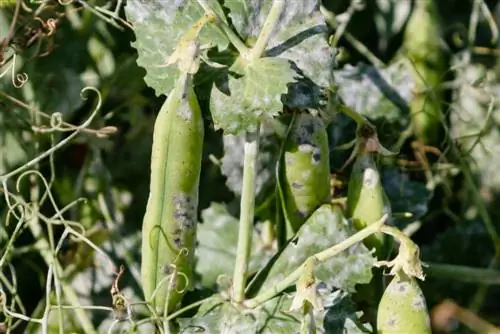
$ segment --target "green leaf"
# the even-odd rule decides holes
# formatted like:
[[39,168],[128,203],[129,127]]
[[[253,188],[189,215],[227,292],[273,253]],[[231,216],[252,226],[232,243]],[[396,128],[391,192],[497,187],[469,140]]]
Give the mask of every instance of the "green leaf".
[[[213,287],[217,282],[217,278],[221,275],[232,275],[234,268],[237,249],[238,231],[238,219],[231,215],[223,204],[213,203],[210,207],[204,210],[201,215],[203,223],[198,225],[197,235],[198,245],[196,252],[197,261],[196,268],[196,272],[201,275],[201,281],[204,287]],[[256,271],[267,263],[272,254],[262,246],[261,238],[255,228],[252,240],[252,248],[248,271],[251,273]]]
[[282,110],[281,96],[288,91],[288,84],[294,80],[295,73],[288,60],[276,58],[259,58],[247,64],[242,58],[238,58],[230,68],[225,70],[225,75],[221,76],[212,89],[210,105],[212,115],[216,129],[221,128],[228,134],[237,134],[249,130],[255,130],[257,124],[263,116],[273,117],[279,114]]
[[[328,28],[319,10],[319,2],[315,0],[309,0],[300,2],[287,2],[262,59],[246,63],[240,57],[220,79],[212,91],[211,102],[211,110],[216,126],[231,134],[235,134],[245,130],[251,130],[262,116],[274,117],[281,112],[284,103],[291,108],[318,108],[324,104],[323,88],[328,87],[333,53],[327,42]],[[249,44],[257,38],[272,3],[268,1],[228,1],[226,6],[230,11],[229,15],[236,30]]]
[[[166,67],[162,66],[174,50],[180,37],[205,13],[196,0],[178,1],[154,0],[128,0],[124,10],[128,19],[133,25],[137,41],[131,44],[138,50],[137,64],[146,69],[146,75],[144,79],[147,85],[153,88],[157,95],[165,94],[172,89],[177,71],[175,66]],[[208,44],[223,49],[227,47],[228,41],[225,35],[213,24],[207,24],[201,30],[199,38],[201,44]],[[223,11],[217,0],[208,0],[207,2],[216,13],[223,17]]]
[[[309,257],[334,245],[339,243],[355,233],[353,229],[343,216],[339,208],[326,204],[316,210],[313,214],[300,229],[297,234],[297,239],[292,240],[286,247],[275,262],[260,290],[272,287],[291,273]],[[330,286],[350,292],[354,292],[356,284],[368,283],[372,277],[371,269],[376,260],[364,244],[360,243],[316,266],[315,274],[318,279]]]

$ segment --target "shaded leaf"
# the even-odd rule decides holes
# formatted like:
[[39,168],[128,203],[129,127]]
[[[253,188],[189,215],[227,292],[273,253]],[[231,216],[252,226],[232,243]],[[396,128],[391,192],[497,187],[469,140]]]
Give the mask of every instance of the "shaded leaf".
[[404,173],[395,167],[391,166],[382,168],[382,183],[389,199],[390,200],[392,212],[399,213],[408,212],[412,214],[411,220],[414,221],[419,219],[427,213],[429,201],[431,200],[433,194],[427,189],[425,183],[416,181],[410,180],[407,174]]
[[[237,218],[229,214],[224,204],[212,203],[212,205],[202,212],[202,217],[203,223],[198,225],[197,237],[198,245],[196,252],[197,261],[196,268],[196,272],[201,275],[201,281],[204,286],[211,287],[215,285],[219,275],[232,275],[234,268],[237,248],[238,232],[239,223]],[[252,238],[252,246],[251,257],[248,270],[250,273],[255,271],[262,267],[270,257],[269,251],[263,249],[260,236],[254,228],[254,234]]]
[[[256,189],[256,198],[260,197],[264,191],[274,186],[274,180],[273,173],[277,158],[276,152],[279,150],[280,143],[278,138],[271,128],[262,125],[259,143],[259,156],[257,162]],[[230,190],[234,192],[237,196],[241,196],[243,173],[244,151],[244,136],[225,135],[223,138],[224,151],[224,155],[221,160],[222,164],[221,168],[222,174],[227,177],[226,184]]]
[[412,96],[412,89],[414,84],[410,73],[403,62],[397,62],[386,68],[381,70],[369,65],[361,64],[354,66],[349,65],[342,69],[334,72],[335,81],[338,86],[338,94],[349,107],[372,120],[392,124],[399,129],[409,126],[410,117],[408,104]]
[[324,325],[325,333],[353,334],[364,333],[371,333],[371,327],[367,324],[361,324],[360,318],[361,312],[356,312],[356,306],[352,300],[350,299],[348,294],[338,290],[325,298],[325,306],[327,310],[324,319]]

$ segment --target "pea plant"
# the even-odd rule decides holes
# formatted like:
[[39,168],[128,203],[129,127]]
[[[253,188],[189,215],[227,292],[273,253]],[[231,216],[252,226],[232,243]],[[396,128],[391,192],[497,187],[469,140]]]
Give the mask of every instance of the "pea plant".
[[[453,332],[456,319],[476,333],[498,333],[494,317],[498,292],[488,288],[500,284],[500,239],[495,221],[500,215],[494,206],[496,170],[486,161],[497,148],[494,110],[498,110],[500,91],[498,66],[482,67],[472,58],[498,56],[498,47],[476,47],[476,36],[488,36],[490,45],[500,45],[498,30],[486,1],[474,1],[464,32],[442,18],[439,1],[204,0],[28,1],[0,1],[0,57],[0,213],[0,333],[371,333],[388,334]],[[371,29],[366,14],[373,15],[379,39],[371,46],[357,38]],[[486,319],[477,317],[483,309]]]
[[[217,1],[189,1],[183,4],[163,1],[127,1],[126,12],[134,28],[139,65],[146,69],[145,82],[158,93],[168,95],[155,122],[151,166],[151,187],[142,232],[141,275],[145,298],[155,316],[158,330],[225,332],[323,332],[333,324],[326,325],[329,309],[356,291],[357,284],[383,285],[382,275],[372,276],[372,267],[382,265],[393,266],[389,276],[396,276],[383,297],[377,317],[381,333],[417,331],[430,334],[430,323],[424,298],[414,277],[423,279],[418,248],[409,238],[393,227],[385,226],[391,219],[390,204],[384,190],[375,159],[378,154],[389,156],[394,154],[380,144],[375,126],[340,100],[333,72],[337,55],[332,34],[318,1],[297,2],[277,0],[265,2],[227,2],[223,8]],[[224,135],[243,138],[242,174],[239,189],[239,221],[231,227],[219,226],[218,219],[204,217],[198,240],[200,247],[196,248],[198,191],[204,135],[201,106],[205,106],[205,114]],[[351,117],[357,124],[353,154],[354,165],[348,187],[349,192],[345,203],[339,202],[330,182],[330,147],[327,129],[339,112]],[[265,169],[258,166],[262,137],[276,136],[280,149],[270,153],[276,156],[273,175],[275,184],[267,213],[257,217],[258,194],[257,183]],[[180,307],[183,295],[197,282],[195,258],[200,265],[198,275],[210,274],[211,279],[202,278],[203,283],[218,287],[218,292],[202,301],[196,315],[188,319],[182,317],[182,311],[193,306]],[[210,229],[215,233],[237,226],[237,232],[223,244],[234,244],[235,257],[227,264],[214,264],[218,259],[206,253],[205,247],[213,246],[204,237]],[[375,322],[361,321],[355,317],[351,325],[360,330],[375,330]],[[391,261],[382,261],[391,256],[392,237],[399,242],[399,254]],[[402,290],[403,299],[394,304],[394,294]]]

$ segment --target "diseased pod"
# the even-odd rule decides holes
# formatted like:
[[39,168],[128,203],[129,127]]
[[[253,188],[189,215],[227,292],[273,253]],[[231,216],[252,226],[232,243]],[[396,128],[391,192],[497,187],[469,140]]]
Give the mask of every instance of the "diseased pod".
[[[373,156],[376,153],[366,149],[362,144],[352,170],[348,185],[347,210],[347,217],[352,219],[353,224],[357,230],[361,230],[369,224],[376,222],[386,213],[390,216],[391,212],[390,204],[382,184],[379,172]],[[377,257],[380,259],[387,256],[392,244],[386,240],[389,239],[382,233],[377,233],[364,240],[365,245],[369,248],[375,248]]]
[[325,125],[320,118],[309,113],[298,113],[293,118],[283,147],[282,174],[282,185],[284,210],[294,234],[296,233],[309,216],[322,204],[326,203],[330,195],[330,171],[328,139]]
[[151,303],[159,313],[173,310],[180,301],[192,277],[196,236],[198,193],[204,135],[202,114],[192,84],[192,74],[185,73],[180,76],[161,109],[155,121],[152,151],[150,193],[142,228],[142,263],[141,272],[145,299]]
[[411,103],[412,120],[416,136],[424,145],[438,145],[442,119],[441,105],[443,98],[443,90],[438,87],[445,79],[447,64],[447,56],[444,52],[441,41],[439,16],[435,0],[416,1],[416,5],[405,31],[404,48],[408,57],[411,61],[410,67],[415,81],[414,94]]
[[401,274],[395,276],[385,290],[380,302],[377,314],[377,333],[382,334],[392,334],[413,333],[424,334],[431,333],[430,320],[426,304],[425,298],[415,278],[408,276],[401,272]]

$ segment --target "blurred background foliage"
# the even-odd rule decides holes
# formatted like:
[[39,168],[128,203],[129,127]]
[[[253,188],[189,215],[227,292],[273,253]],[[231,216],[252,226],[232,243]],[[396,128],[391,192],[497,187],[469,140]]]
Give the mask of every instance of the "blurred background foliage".
[[[95,86],[103,96],[101,109],[86,131],[35,166],[50,182],[54,202],[60,209],[78,199],[86,198],[64,213],[65,219],[81,223],[87,230],[86,236],[102,248],[117,263],[124,263],[127,270],[120,283],[126,293],[140,301],[139,268],[140,229],[148,193],[150,153],[155,116],[165,97],[158,97],[143,81],[145,71],[136,64],[137,53],[130,43],[136,38],[124,18],[123,1],[71,1],[64,6],[55,1],[28,1],[16,11],[15,6],[0,9],[0,73],[6,71],[0,80],[0,176],[16,169],[68,136],[68,132],[43,132],[58,113],[66,123],[77,125],[83,123],[95,107],[96,95],[90,91],[84,100],[80,94],[84,86]],[[446,93],[444,111],[447,116],[445,127],[450,138],[425,156],[433,165],[428,168],[417,158],[412,136],[405,137],[409,120],[403,109],[394,107],[379,91],[373,77],[380,75],[396,89],[405,106],[411,95],[412,81],[398,63],[406,25],[415,5],[412,0],[366,0],[363,8],[352,15],[339,45],[342,49],[335,75],[344,102],[369,118],[378,126],[381,141],[389,147],[401,143],[398,157],[380,161],[386,189],[396,213],[411,212],[414,218],[397,218],[396,222],[402,229],[417,221],[419,228],[412,237],[421,246],[423,261],[499,269],[498,238],[485,228],[485,219],[500,232],[500,102],[500,40],[490,24],[500,21],[500,1],[437,0],[442,24],[446,57],[450,57],[449,76],[443,88]],[[40,222],[40,232],[33,225],[15,232],[16,223],[3,199],[0,203],[0,248],[3,255],[13,234],[17,232],[13,250],[6,260],[11,266],[2,267],[2,284],[17,278],[16,290],[25,307],[24,314],[42,316],[47,267],[39,240],[49,232]],[[209,113],[205,110],[207,128],[200,188],[200,217],[214,215],[211,203],[226,203],[230,214],[237,215],[242,167],[242,142],[236,137],[223,137],[221,131],[214,131]],[[84,305],[110,305],[110,288],[113,276],[89,247],[77,240],[67,239],[59,254],[68,283]],[[430,308],[449,297],[490,321],[500,326],[500,290],[497,285],[483,290],[476,284],[460,282],[456,277],[437,277],[430,275],[422,285]],[[273,175],[269,168],[274,166],[278,150],[277,139],[271,134],[263,136],[258,189],[258,218],[264,220],[272,214]],[[337,190],[340,197],[344,192],[349,170],[340,171],[350,151],[333,149],[354,137],[354,123],[340,115],[330,129],[332,173],[342,183]],[[27,201],[35,199],[46,190],[39,178],[29,176],[21,179],[18,190],[15,177],[8,179],[4,186]],[[353,44],[353,40],[364,45],[381,62],[392,66],[379,70]],[[336,15],[348,12],[350,0],[325,1],[324,5]],[[487,6],[492,16],[489,23],[481,13],[476,26],[470,24],[476,6]],[[93,325],[105,328],[111,318],[106,312],[91,312]],[[53,205],[47,200],[39,211],[49,218],[56,213]],[[467,328],[457,325],[451,331],[467,333]],[[63,229],[55,226],[56,242]],[[16,330],[36,329],[24,324]]]

